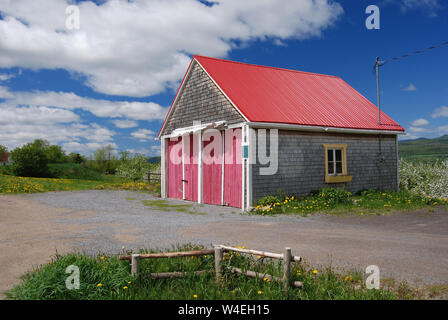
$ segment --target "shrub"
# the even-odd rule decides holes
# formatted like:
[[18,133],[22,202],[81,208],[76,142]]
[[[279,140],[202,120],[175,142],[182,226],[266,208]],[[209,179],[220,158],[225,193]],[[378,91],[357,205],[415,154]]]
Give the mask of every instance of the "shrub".
[[400,189],[407,190],[422,196],[427,196],[435,198],[448,198],[448,159],[441,161],[437,161],[434,163],[414,162],[406,161],[401,159],[399,162]]
[[11,153],[12,165],[12,169],[15,175],[29,177],[46,177],[48,174],[48,159],[46,154],[45,149],[40,140],[36,140],[32,143],[29,143],[20,148],[14,149]]
[[142,180],[145,173],[147,173],[149,166],[145,156],[137,154],[133,157],[129,157],[128,159],[122,161],[116,171],[116,175],[130,179],[134,181]]
[[352,194],[349,192],[343,189],[331,188],[324,188],[318,195],[318,196],[322,202],[323,201],[331,205],[342,204],[349,204],[353,203],[351,198]]
[[277,203],[281,201],[275,196],[266,196],[262,198],[258,201],[259,206],[260,205],[263,206],[267,206]]

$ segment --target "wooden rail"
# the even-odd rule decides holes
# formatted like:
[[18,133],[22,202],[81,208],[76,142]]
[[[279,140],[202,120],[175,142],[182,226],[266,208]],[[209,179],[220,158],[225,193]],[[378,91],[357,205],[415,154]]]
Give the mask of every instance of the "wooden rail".
[[[221,248],[225,251],[231,251],[248,254],[276,259],[283,259],[284,255],[282,254],[268,252],[255,250],[238,248],[228,246],[220,245],[216,245]],[[291,260],[297,262],[301,262],[302,258],[299,256],[293,256],[292,255]]]
[[[301,281],[290,282],[290,274],[291,262],[301,262],[302,258],[298,256],[292,256],[290,248],[286,248],[283,254],[274,253],[263,251],[238,248],[220,245],[215,245],[213,249],[196,250],[192,251],[159,253],[135,254],[119,257],[120,260],[127,260],[131,261],[131,275],[138,275],[140,270],[140,259],[151,259],[170,258],[189,257],[210,255],[214,255],[215,261],[215,273],[216,281],[219,282],[222,280],[222,264],[224,252],[235,252],[253,255],[275,259],[281,259],[283,266],[283,278],[277,277],[267,274],[258,273],[250,270],[246,271],[242,271],[242,269],[230,266],[226,267],[227,270],[250,277],[277,281],[283,283],[283,288],[286,293],[290,285],[301,288],[303,285]],[[202,275],[208,271],[194,271],[192,272],[177,272],[151,273],[150,276],[154,278],[159,279],[178,277],[186,277],[192,274]]]
[[[263,275],[249,270],[245,272],[238,268],[232,267],[228,267],[234,272],[239,273],[250,277],[259,278],[265,278],[283,282],[283,289],[286,293],[291,284],[290,279],[290,266],[292,261],[301,262],[302,258],[298,256],[292,256],[290,248],[285,248],[284,254],[273,253],[264,251],[253,250],[249,249],[238,248],[227,246],[219,245],[215,247],[215,269],[216,265],[221,263],[221,261],[217,261],[217,251],[237,252],[246,254],[255,255],[262,257],[266,257],[274,259],[279,259],[283,260],[283,279],[269,275]],[[297,281],[292,283],[295,287],[301,287],[304,285],[300,282]],[[218,282],[221,277],[216,270],[216,278]]]
[[[170,258],[185,257],[198,256],[209,255],[213,255],[215,251],[214,249],[206,249],[204,250],[187,251],[183,252],[176,252],[156,253],[142,254],[138,254],[140,260],[141,259],[147,259]],[[131,260],[133,256],[122,256],[118,259],[123,260]]]

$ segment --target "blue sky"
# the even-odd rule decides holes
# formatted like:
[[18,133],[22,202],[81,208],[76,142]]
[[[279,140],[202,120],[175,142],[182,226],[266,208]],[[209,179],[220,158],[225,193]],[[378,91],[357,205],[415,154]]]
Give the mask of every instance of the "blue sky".
[[[252,63],[340,76],[371,101],[376,103],[376,79],[372,71],[376,55],[387,59],[443,42],[448,40],[448,5],[445,1],[427,0],[333,1],[321,0],[280,1],[270,0],[223,0],[215,3],[192,0],[79,1],[51,0],[41,2],[30,0],[8,0],[0,2],[0,139],[0,143],[11,149],[38,138],[44,138],[68,150],[89,155],[98,147],[111,143],[117,150],[128,150],[154,156],[160,153],[159,143],[155,138],[193,53]],[[382,109],[407,130],[409,135],[401,138],[434,137],[448,133],[448,45],[425,53],[389,63],[381,68]],[[380,9],[380,30],[368,30],[365,26],[367,5],[378,5]],[[75,4],[79,10],[79,29],[67,30],[66,20],[72,16],[73,11],[66,12],[67,7]]]

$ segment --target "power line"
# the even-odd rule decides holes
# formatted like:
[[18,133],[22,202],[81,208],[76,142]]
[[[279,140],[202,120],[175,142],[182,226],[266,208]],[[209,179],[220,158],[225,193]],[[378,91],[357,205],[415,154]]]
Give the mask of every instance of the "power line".
[[448,45],[448,41],[446,41],[439,44],[431,46],[427,48],[415,51],[396,57],[395,57],[381,61],[375,62],[374,68],[373,69],[373,73],[376,73],[376,68],[377,64],[380,66],[382,66],[390,62],[402,59],[410,56],[424,53],[433,49],[435,49],[443,46]]
[[[384,65],[392,61],[400,60],[401,59],[414,55],[423,53],[428,51],[434,49],[441,47],[445,45],[448,45],[448,41],[446,41],[439,44],[420,50],[415,51],[396,57],[392,58],[382,61],[380,61],[379,57],[377,57],[375,63],[373,72],[376,73],[377,80],[377,84],[378,114],[378,123],[381,127],[381,114],[380,93],[380,88],[379,71],[379,67]],[[380,149],[380,153],[381,155],[381,151]],[[381,139],[380,142],[381,144]]]

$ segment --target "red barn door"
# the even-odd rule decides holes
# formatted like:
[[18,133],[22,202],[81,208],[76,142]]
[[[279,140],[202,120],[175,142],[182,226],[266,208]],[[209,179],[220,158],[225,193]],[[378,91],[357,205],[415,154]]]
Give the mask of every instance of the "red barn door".
[[222,203],[222,137],[220,132],[216,131],[205,132],[203,136],[203,199],[204,203],[210,204],[221,205]]
[[185,196],[185,200],[193,201],[198,202],[198,152],[198,148],[194,148],[194,139],[197,137],[193,135],[188,135],[190,136],[184,138],[184,152],[183,157],[185,174],[184,178]]
[[182,181],[183,177],[182,158],[182,137],[178,137],[178,141],[171,141],[171,139],[168,140],[168,148],[167,152],[168,162],[168,197],[176,199],[183,199],[183,185]]
[[242,149],[241,145],[242,141],[242,131],[239,127],[238,129],[229,129],[225,131],[225,148],[224,183],[224,204],[233,207],[242,207]]

